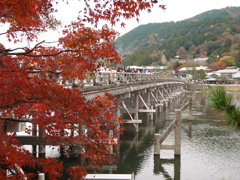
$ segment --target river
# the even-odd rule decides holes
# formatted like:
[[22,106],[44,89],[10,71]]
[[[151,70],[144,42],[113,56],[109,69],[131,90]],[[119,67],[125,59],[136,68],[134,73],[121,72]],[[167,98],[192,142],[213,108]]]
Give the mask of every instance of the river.
[[[139,126],[139,131],[137,134],[132,124],[125,124],[126,130],[121,137],[121,142],[119,151],[120,155],[120,160],[116,165],[111,166],[106,170],[100,173],[133,174],[134,172],[136,180],[219,180],[240,180],[240,130],[232,127],[225,124],[225,117],[224,113],[220,113],[212,109],[208,100],[207,93],[198,92],[194,100],[193,109],[193,119],[191,120],[184,119],[185,115],[189,113],[189,109],[187,108],[183,111],[181,149],[181,155],[174,157],[174,151],[170,150],[161,150],[161,156],[154,156],[153,150],[154,133],[162,132],[166,127],[174,118],[174,105],[160,113],[156,113],[152,122],[148,116],[141,114],[140,117],[144,122]],[[174,137],[172,132],[169,137],[163,142],[166,144],[173,144]],[[229,93],[235,97],[236,104],[240,98],[240,93]]]
[[[124,134],[120,137],[121,141],[119,148],[119,152],[120,158],[117,164],[107,166],[107,170],[103,170],[99,173],[128,174],[135,174],[135,180],[240,180],[240,128],[235,128],[225,124],[226,117],[224,113],[217,112],[212,108],[208,99],[208,93],[204,92],[197,92],[194,100],[192,113],[193,117],[191,121],[186,118],[189,113],[188,106],[182,113],[181,150],[181,155],[175,157],[173,150],[162,150],[160,156],[154,156],[154,133],[162,133],[172,121],[174,117],[174,110],[178,103],[173,103],[162,112],[154,113],[153,120],[151,120],[150,116],[145,114],[140,114],[138,119],[142,119],[142,124],[139,124],[139,132],[135,133],[135,127],[131,124],[124,124],[125,130]],[[72,160],[73,159],[64,161],[65,170],[69,166],[81,164],[78,159]],[[231,93],[228,92],[229,95],[233,96],[236,104],[240,107],[240,93],[235,92]],[[55,148],[55,151],[47,151],[47,156],[58,158],[59,154]],[[174,135],[172,132],[169,137],[164,142],[164,144],[173,144],[174,140]],[[64,173],[62,180],[66,180],[68,176]]]
[[[240,128],[234,128],[225,124],[226,114],[213,110],[208,99],[208,93],[204,92],[197,92],[194,101],[192,114],[194,115],[191,121],[186,118],[189,113],[188,106],[182,113],[181,150],[181,155],[175,157],[173,150],[162,150],[160,156],[154,156],[154,133],[162,133],[174,118],[174,113],[175,103],[160,113],[155,113],[152,121],[147,114],[140,114],[140,119],[142,119],[142,124],[139,125],[139,131],[137,134],[132,124],[125,124],[126,131],[121,136],[121,142],[119,146],[119,152],[120,158],[117,164],[107,166],[107,170],[103,170],[99,173],[130,174],[135,174],[135,180],[240,180]],[[65,167],[79,164],[79,161],[68,160],[64,162]],[[239,105],[240,93],[227,93],[235,98],[235,103]],[[164,144],[173,144],[174,140],[174,135],[172,132],[169,137],[164,142]],[[62,179],[66,180],[66,175]]]

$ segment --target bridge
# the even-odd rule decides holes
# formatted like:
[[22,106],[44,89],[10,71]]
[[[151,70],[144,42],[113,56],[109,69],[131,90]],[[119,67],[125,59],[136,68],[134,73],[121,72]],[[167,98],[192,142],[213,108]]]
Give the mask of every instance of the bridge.
[[180,96],[187,89],[187,85],[185,81],[181,79],[172,76],[157,74],[128,73],[124,73],[120,72],[119,73],[107,72],[100,72],[87,75],[85,80],[80,82],[73,82],[73,87],[79,87],[86,99],[89,101],[93,100],[96,96],[100,95],[104,95],[106,91],[114,95],[121,100],[122,104],[117,115],[126,114],[128,115],[128,119],[124,119],[124,123],[132,123],[135,127],[138,133],[138,123],[143,122],[138,117],[140,116],[137,114],[141,112],[146,113],[155,113],[157,108],[160,110],[168,106],[171,101],[175,98]]
[[[80,88],[86,98],[90,101],[98,95],[103,95],[105,90],[121,99],[122,103],[117,116],[124,116],[124,123],[132,123],[138,133],[138,125],[143,122],[139,118],[139,113],[147,113],[151,115],[154,113],[164,113],[163,108],[167,108],[176,98],[179,102],[178,108],[174,110],[175,112],[175,116],[173,120],[162,134],[156,133],[154,135],[154,162],[158,163],[155,167],[162,168],[163,163],[174,164],[174,176],[180,176],[179,156],[181,153],[181,122],[182,110],[189,106],[189,120],[191,117],[193,94],[189,91],[188,84],[181,79],[169,76],[166,76],[158,74],[125,73],[124,73],[98,73],[91,77],[88,75],[86,80]],[[159,158],[161,150],[174,150],[174,156],[175,161],[172,159],[161,159],[161,162],[159,163]],[[174,129],[174,144],[164,144],[164,141]],[[134,140],[130,142],[129,148],[131,149],[133,145],[136,141]],[[164,175],[169,173],[164,171]],[[142,141],[140,139],[136,142]],[[153,130],[151,134],[152,136]]]
[[[138,124],[143,122],[139,117],[139,113],[147,113],[151,115],[156,112],[161,112],[163,108],[167,108],[171,102],[175,99],[179,99],[183,98],[186,94],[187,86],[188,84],[184,81],[182,79],[166,75],[156,74],[128,73],[97,72],[87,74],[85,79],[81,81],[74,79],[72,83],[68,83],[62,84],[65,88],[79,88],[87,100],[88,101],[93,100],[96,96],[100,96],[104,95],[106,91],[109,93],[114,95],[121,100],[121,105],[119,109],[116,114],[119,118],[120,116],[124,118],[124,123],[132,123],[138,133]],[[22,144],[31,145],[37,145],[38,139],[41,134],[40,132],[38,136],[15,136]],[[45,145],[39,145],[39,154],[45,154]],[[46,155],[42,155],[43,158]]]

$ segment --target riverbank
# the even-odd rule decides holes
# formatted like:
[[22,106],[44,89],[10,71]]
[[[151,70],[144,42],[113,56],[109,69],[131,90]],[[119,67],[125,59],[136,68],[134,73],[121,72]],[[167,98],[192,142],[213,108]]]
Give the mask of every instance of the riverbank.
[[192,89],[195,87],[197,91],[206,90],[210,89],[209,88],[209,85],[213,87],[216,87],[223,86],[227,89],[225,90],[232,91],[240,91],[240,85],[228,84],[219,85],[215,84],[189,84],[189,87]]

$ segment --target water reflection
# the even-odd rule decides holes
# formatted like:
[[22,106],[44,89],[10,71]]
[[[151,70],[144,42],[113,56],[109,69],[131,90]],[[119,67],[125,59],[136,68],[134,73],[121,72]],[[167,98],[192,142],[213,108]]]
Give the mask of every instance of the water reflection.
[[[160,156],[154,156],[154,174],[157,175],[162,174],[164,178],[164,179],[169,180],[176,179],[180,179],[180,170],[181,165],[180,156],[175,156],[174,159],[163,159],[158,157]],[[170,171],[170,172],[166,169],[166,165],[169,166],[173,166],[173,172]],[[171,173],[175,174],[172,177]]]
[[[139,133],[135,133],[135,129],[130,124],[126,126],[126,132],[121,136],[120,153],[120,159],[113,173],[134,173],[136,176],[136,180],[146,180],[165,179],[184,180],[189,179],[200,180],[205,179],[222,180],[235,180],[240,179],[238,171],[240,167],[240,158],[238,154],[240,151],[240,139],[239,132],[240,131],[226,125],[224,120],[225,118],[224,114],[214,111],[210,106],[207,93],[197,93],[194,103],[193,110],[193,120],[183,120],[182,127],[182,149],[181,156],[174,157],[174,151],[161,152],[161,158],[153,155],[153,138],[154,133],[163,131],[174,117],[174,111],[175,105],[171,105],[169,109],[167,109],[163,112],[154,114],[154,121],[151,121],[147,115],[141,114],[142,123],[139,128]],[[165,141],[164,143],[173,144],[174,137],[173,132]],[[232,93],[236,99],[240,99],[240,95],[236,93]],[[183,115],[188,114],[188,109],[184,109]]]
[[[174,118],[174,114],[173,110],[178,106],[174,102],[170,107],[163,112],[155,113],[154,118],[153,122],[148,114],[140,114],[140,119],[142,119],[142,124],[139,125],[139,133],[136,133],[132,124],[125,124],[126,129],[125,133],[121,136],[121,140],[119,152],[120,158],[118,163],[108,166],[100,172],[103,173],[128,174],[134,173],[137,180],[205,180],[240,180],[239,170],[240,168],[240,130],[226,125],[224,119],[226,118],[224,114],[215,111],[211,108],[207,93],[197,93],[194,101],[193,110],[193,120],[189,120],[183,119],[182,124],[182,137],[181,156],[174,156],[174,151],[167,150],[161,151],[161,156],[154,156],[153,144],[154,140],[154,133],[162,133]],[[169,137],[163,142],[167,144],[173,144],[174,138],[174,133],[171,133]],[[238,103],[240,98],[240,93],[231,93]],[[189,113],[187,107],[183,112],[183,116]]]

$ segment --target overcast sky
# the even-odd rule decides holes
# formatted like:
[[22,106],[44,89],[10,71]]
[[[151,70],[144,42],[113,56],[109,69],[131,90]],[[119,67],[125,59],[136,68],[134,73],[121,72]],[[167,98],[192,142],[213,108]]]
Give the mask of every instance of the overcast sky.
[[175,21],[179,21],[187,19],[199,14],[203,13],[203,12],[215,9],[219,9],[224,8],[230,6],[240,6],[240,0],[159,0],[160,3],[166,5],[166,10],[164,11],[160,9],[154,9],[152,13],[142,13],[139,19],[140,19],[140,23],[139,24],[136,22],[132,20],[131,21],[127,21],[126,24],[125,28],[117,28],[122,34],[126,33],[138,26],[142,24],[166,22]]
[[[122,35],[130,31],[140,25],[144,24],[153,23],[157,23],[175,21],[179,21],[187,19],[204,12],[209,10],[218,9],[224,8],[230,6],[240,6],[240,0],[159,0],[160,4],[166,5],[166,11],[158,8],[153,9],[152,13],[143,12],[139,17],[140,21],[139,23],[134,20],[125,21],[126,27],[122,28],[118,26],[114,28]],[[66,23],[74,17],[76,17],[80,7],[83,7],[78,0],[72,0],[74,1],[69,1],[69,5],[63,4],[60,0],[59,3],[58,16],[62,21]],[[45,40],[48,41],[56,41],[58,38],[57,32],[49,32],[40,36],[39,41]],[[0,42],[4,42],[6,39],[0,36]],[[7,46],[12,46],[7,43],[3,43]],[[62,29],[57,30],[60,32]]]
[[[160,4],[165,5],[166,5],[166,10],[163,10],[159,8],[155,8],[151,13],[143,12],[141,14],[139,18],[140,20],[139,24],[136,20],[132,20],[124,21],[126,25],[124,29],[119,26],[115,27],[115,29],[123,35],[124,34],[130,31],[140,25],[144,24],[153,23],[157,23],[175,21],[179,21],[187,19],[207,11],[215,9],[219,9],[224,8],[230,6],[239,6],[240,8],[240,0],[158,0]],[[60,13],[60,17],[63,21],[67,21],[71,15],[71,17],[76,17],[77,13],[79,10],[79,1],[69,1],[69,5],[68,6],[60,4],[60,8],[59,12],[64,12],[65,10],[65,13]],[[68,12],[66,15],[66,11]],[[61,15],[64,14],[64,16]]]

